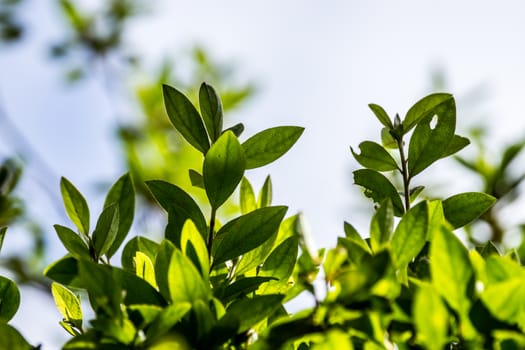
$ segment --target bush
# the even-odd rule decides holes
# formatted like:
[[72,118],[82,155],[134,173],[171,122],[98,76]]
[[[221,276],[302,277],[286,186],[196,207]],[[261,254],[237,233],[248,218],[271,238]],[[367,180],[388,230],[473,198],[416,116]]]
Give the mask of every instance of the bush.
[[[135,201],[133,178],[126,173],[109,189],[103,209],[93,227],[86,199],[65,177],[60,184],[65,209],[75,228],[54,225],[57,235],[69,253],[49,266],[44,274],[53,281],[51,291],[63,319],[60,324],[72,337],[62,349],[450,349],[515,349],[525,347],[525,272],[515,249],[502,254],[492,242],[470,249],[459,240],[453,231],[471,223],[492,207],[496,198],[483,193],[461,193],[445,199],[424,199],[424,187],[411,185],[414,178],[434,163],[467,147],[469,140],[455,134],[456,112],[454,97],[444,93],[431,94],[417,102],[403,118],[390,118],[379,105],[369,105],[382,126],[381,143],[363,141],[353,155],[364,168],[354,171],[354,181],[375,204],[368,238],[363,238],[350,223],[344,223],[344,234],[333,249],[312,249],[300,214],[287,216],[286,206],[272,205],[272,184],[269,176],[257,196],[244,171],[266,165],[286,154],[304,130],[291,125],[266,129],[241,142],[242,124],[225,130],[220,98],[214,89],[203,82],[199,95],[199,112],[183,94],[171,86],[163,87],[166,110],[173,126],[202,156],[202,169],[187,169],[193,185],[203,190],[208,202],[201,206],[183,189],[166,181],[154,180],[145,182],[150,192],[167,214],[166,232],[161,243],[139,235],[127,241],[122,250],[120,268],[110,262],[125,240],[133,220]],[[18,308],[19,296],[16,284],[5,278],[0,278],[0,349],[32,349],[15,329],[6,324]],[[221,208],[238,188],[240,215],[221,223]],[[284,305],[304,292],[312,295],[316,305],[290,314]],[[80,297],[87,297],[95,318],[85,324]]]

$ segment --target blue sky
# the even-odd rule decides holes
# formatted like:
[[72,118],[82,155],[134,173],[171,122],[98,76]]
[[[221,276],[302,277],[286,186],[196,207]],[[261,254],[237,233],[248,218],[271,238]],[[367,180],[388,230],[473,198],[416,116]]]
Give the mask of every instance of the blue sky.
[[[254,99],[233,115],[231,119],[246,122],[246,136],[275,125],[301,125],[307,129],[295,148],[276,164],[247,174],[259,186],[269,172],[272,176],[276,203],[290,205],[289,213],[303,211],[311,225],[315,240],[321,246],[331,245],[342,232],[342,220],[354,222],[364,231],[367,226],[364,208],[369,207],[358,190],[352,186],[351,171],[357,167],[349,151],[349,145],[356,146],[364,139],[379,140],[378,125],[366,105],[371,102],[380,104],[392,115],[399,112],[402,116],[415,101],[429,92],[431,71],[439,67],[447,74],[449,91],[458,97],[458,129],[463,130],[479,122],[487,123],[493,132],[492,142],[496,145],[524,135],[525,123],[521,101],[525,93],[525,41],[524,5],[519,1],[444,1],[326,1],[300,0],[255,2],[238,0],[210,1],[157,1],[149,16],[133,21],[127,41],[129,45],[136,48],[152,63],[176,55],[198,43],[208,48],[212,55],[220,60],[236,62],[241,80],[255,80],[261,89]],[[13,120],[58,176],[66,176],[86,192],[95,180],[116,178],[122,172],[112,132],[112,112],[99,84],[92,80],[73,88],[65,87],[60,79],[60,67],[45,59],[45,45],[60,32],[60,19],[53,10],[52,1],[32,0],[24,14],[31,22],[31,39],[23,46],[0,53],[0,93],[4,106]],[[63,337],[58,325],[58,314],[50,308],[40,310],[32,340],[52,344]],[[63,217],[48,209],[50,203],[42,193],[33,198],[33,191],[42,191],[28,181],[25,195],[31,195],[35,212],[52,223],[64,223]],[[34,291],[24,291],[21,311],[14,323],[19,325],[37,321],[29,300],[35,300]],[[438,183],[457,185],[464,191],[477,189],[475,182],[450,178],[454,171],[440,171]],[[475,108],[465,99],[469,91],[480,86],[486,89],[488,97]],[[12,135],[0,134],[0,148],[6,155],[18,147]],[[18,249],[24,243],[6,236],[6,249]],[[28,178],[37,179],[39,174],[29,166]],[[55,187],[58,195],[58,177]]]

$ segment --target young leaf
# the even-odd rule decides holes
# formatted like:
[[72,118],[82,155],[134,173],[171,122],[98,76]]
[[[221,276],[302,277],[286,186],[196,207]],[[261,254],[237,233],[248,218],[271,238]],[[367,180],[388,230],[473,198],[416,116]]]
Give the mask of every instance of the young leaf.
[[223,117],[223,112],[221,100],[214,88],[203,81],[200,87],[199,94],[199,103],[202,117],[212,143],[216,141],[220,136],[222,131]]
[[153,241],[146,237],[142,236],[136,236],[127,242],[122,252],[121,259],[121,263],[123,268],[131,272],[136,272],[136,266],[134,258],[137,252],[145,253],[152,262],[155,262],[155,260],[159,246],[159,244]]
[[240,188],[240,205],[242,214],[246,214],[256,209],[257,209],[257,205],[253,188],[251,184],[247,178],[243,177],[241,181]]
[[209,257],[206,243],[198,231],[195,225],[191,220],[187,220],[183,227],[181,237],[181,249],[184,254],[192,260],[195,265],[200,270],[205,282],[208,278],[209,268]]
[[62,176],[60,183],[61,192],[65,208],[68,216],[82,234],[89,236],[89,209],[86,200],[74,185]]
[[227,132],[220,137],[207,153],[204,160],[203,171],[204,182],[207,196],[213,209],[219,208],[228,198],[233,192],[243,177],[246,163],[243,149],[236,137],[233,133]]
[[[408,168],[410,176],[414,176],[422,171],[444,155],[449,150],[449,146],[453,138],[456,124],[456,108],[454,99],[450,98],[439,104],[429,111],[424,118],[419,121],[410,140],[408,155]],[[434,118],[437,118],[437,123],[434,128],[430,127]]]
[[387,128],[392,129],[393,125],[391,120],[385,110],[380,106],[372,103],[368,105],[375,115],[380,122],[382,124]]
[[139,251],[138,250],[134,258],[136,269],[136,275],[144,280],[148,283],[155,288],[157,288],[155,277],[155,273],[152,260],[145,254]]
[[385,127],[381,129],[381,142],[383,146],[384,147],[388,149],[397,149],[398,147],[397,141],[394,138],[391,133],[391,129]]
[[207,133],[201,117],[189,99],[176,89],[167,85],[163,85],[164,100],[167,114],[172,124],[189,143],[203,154],[206,154],[210,146]]
[[208,233],[206,220],[199,207],[192,197],[179,187],[164,181],[158,180],[154,180],[152,181],[147,181],[146,183],[149,189],[159,204],[168,212],[174,226],[173,228],[178,232],[178,239],[173,239],[173,242],[180,242],[180,233],[184,224],[187,219],[191,219],[196,225],[204,239],[207,240]]
[[203,189],[205,189],[204,184],[203,176],[198,172],[192,169],[189,169],[189,176],[192,186],[197,187]]
[[66,227],[59,225],[54,225],[55,230],[61,242],[71,255],[78,259],[82,258],[91,259],[88,247],[84,241],[77,233]]
[[411,260],[420,252],[426,242],[428,225],[428,212],[427,203],[424,201],[413,207],[404,215],[396,228],[391,240],[391,250],[393,259],[397,266],[397,267],[401,268],[408,265]]
[[15,314],[18,309],[20,302],[20,293],[15,283],[9,279],[4,277],[0,276],[0,323],[7,323]]
[[110,189],[105,199],[104,208],[106,208],[113,204],[118,206],[119,220],[119,224],[117,233],[113,242],[105,254],[108,258],[112,257],[119,248],[127,235],[131,227],[133,221],[135,204],[135,193],[131,176],[127,173],[120,177]]
[[393,157],[380,145],[374,142],[370,141],[365,141],[361,143],[360,142],[359,146],[361,153],[357,154],[351,147],[351,151],[354,157],[363,167],[368,168],[379,171],[389,171],[397,169],[398,167]]
[[403,129],[405,134],[407,133],[420,122],[420,121],[431,113],[434,114],[434,109],[440,105],[453,99],[453,95],[446,93],[435,93],[427,96],[423,98],[417,102],[410,108],[405,117],[403,121]]
[[259,193],[257,203],[258,208],[261,208],[271,206],[273,193],[272,192],[272,184],[270,175],[269,174],[266,178],[262,188]]
[[393,207],[391,201],[387,198],[381,202],[380,206],[377,210],[372,219],[370,229],[370,240],[372,249],[374,252],[378,252],[384,243],[388,242],[392,233],[394,221]]
[[468,193],[463,193],[452,196],[443,201],[443,209],[445,217],[450,224],[455,228],[461,227],[480,217],[484,213],[495,203],[496,198],[484,193],[472,192],[466,192]]
[[60,284],[53,282],[51,286],[51,291],[57,308],[63,317],[65,321],[71,324],[78,329],[82,329],[82,320],[83,318],[79,298],[71,291],[65,287]]
[[193,303],[198,300],[201,300],[207,303],[211,297],[211,292],[209,286],[204,281],[194,265],[180,250],[175,249],[172,254],[168,269],[168,286],[172,303],[175,304],[182,302],[188,302]]
[[373,199],[374,202],[380,204],[384,199],[389,198],[392,202],[394,210],[394,214],[397,216],[401,216],[404,211],[404,207],[400,197],[396,189],[386,177],[380,173],[376,171],[368,169],[360,169],[353,172],[355,184],[364,187],[366,196]]
[[429,285],[423,284],[415,294],[413,307],[414,317],[414,322],[417,332],[417,340],[431,350],[442,350],[448,339],[447,335],[449,326],[448,320],[450,316],[447,308],[440,295]]
[[276,160],[286,153],[296,142],[304,131],[305,128],[293,126],[281,126],[267,129],[258,133],[251,137],[242,144],[246,158],[246,169],[252,169],[266,165]]
[[432,281],[434,287],[448,303],[452,308],[462,314],[468,309],[470,302],[467,296],[467,290],[470,278],[473,276],[473,270],[470,261],[467,249],[451,231],[442,226],[441,230],[434,232],[434,236],[430,248],[430,258],[432,262],[430,266]]
[[221,133],[221,135],[229,131],[231,131],[236,137],[240,137],[244,130],[244,126],[242,123],[238,123],[233,126],[229,128],[228,128]]
[[239,217],[225,224],[218,232],[214,241],[213,258],[213,266],[239,256],[261,245],[277,231],[282,220],[287,210],[286,206],[277,206],[258,209],[252,212]]
[[97,222],[93,235],[92,240],[94,249],[97,257],[100,257],[105,254],[112,245],[116,237],[119,230],[119,226],[120,220],[119,210],[117,205],[113,204],[113,205],[106,207],[101,214]]

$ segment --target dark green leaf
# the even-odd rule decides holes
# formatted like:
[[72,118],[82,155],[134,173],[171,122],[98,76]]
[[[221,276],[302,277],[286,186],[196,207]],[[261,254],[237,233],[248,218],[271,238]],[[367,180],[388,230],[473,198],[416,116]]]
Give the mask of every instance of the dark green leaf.
[[30,350],[35,348],[31,346],[17,330],[7,324],[0,322],[0,334],[2,335],[0,338],[0,349],[19,350]]
[[89,209],[86,200],[74,185],[62,176],[60,186],[64,205],[68,216],[83,235],[88,236],[89,234]]
[[[454,98],[450,98],[437,105],[435,105],[433,109],[429,110],[425,117],[419,121],[410,140],[408,155],[408,168],[410,176],[412,177],[419,173],[444,155],[449,150],[449,146],[454,136],[456,121],[456,108]],[[437,122],[433,129],[431,125],[436,117]]]
[[155,276],[159,291],[166,300],[170,300],[171,296],[169,288],[169,268],[172,255],[176,248],[172,242],[166,239],[161,242],[158,250],[155,261]]
[[119,248],[127,235],[131,227],[133,221],[135,205],[135,193],[132,179],[129,173],[127,173],[120,177],[110,189],[105,199],[104,208],[106,208],[113,204],[118,205],[119,220],[119,224],[115,239],[105,254],[109,257],[112,257]]
[[247,299],[240,299],[233,302],[228,308],[226,313],[219,321],[219,325],[224,324],[237,324],[237,332],[239,333],[247,330],[266,318],[278,309],[283,299],[284,295],[262,295]]
[[248,277],[240,279],[220,290],[220,294],[218,296],[225,305],[232,300],[237,299],[242,296],[244,296],[257,290],[261,284],[276,279],[273,277],[264,277],[257,276],[253,277]]
[[118,206],[114,203],[113,205],[106,207],[101,214],[97,222],[97,224],[93,233],[92,241],[95,252],[98,258],[105,254],[112,245],[116,237],[119,230],[119,226],[120,218]]
[[229,131],[233,132],[233,133],[236,137],[240,137],[244,130],[244,125],[241,123],[239,123],[223,131],[222,134],[223,134]]
[[371,222],[370,231],[370,239],[372,250],[375,252],[379,251],[383,244],[389,241],[392,233],[394,221],[393,207],[391,201],[387,197],[381,204],[374,215]]
[[157,317],[148,328],[146,334],[148,341],[154,340],[157,337],[161,336],[166,333],[184,317],[188,312],[191,308],[191,304],[186,302],[179,302],[181,303],[173,304],[169,305],[161,311]]
[[164,103],[165,101],[166,111],[170,120],[173,125],[190,144],[205,155],[210,146],[206,130],[201,117],[189,99],[176,89],[167,85],[163,85]]
[[213,252],[213,266],[218,264],[239,256],[261,245],[277,231],[282,220],[287,210],[286,206],[277,206],[258,209],[252,212],[239,217],[225,224],[218,232],[214,241]]
[[443,201],[443,209],[445,217],[450,224],[455,228],[461,227],[480,217],[485,212],[495,203],[496,199],[488,194],[475,192],[466,192],[468,193],[463,193],[452,196]]
[[434,232],[434,234],[430,249],[430,258],[432,262],[430,266],[432,281],[434,287],[448,303],[452,308],[462,314],[467,311],[470,303],[467,294],[467,290],[469,281],[473,274],[473,270],[470,261],[467,249],[451,231],[442,226],[441,230]]
[[398,168],[396,162],[392,156],[380,145],[374,142],[370,141],[365,141],[361,143],[360,142],[359,146],[361,153],[357,154],[351,147],[351,151],[355,159],[364,167],[379,171],[389,171],[394,170]]
[[192,197],[185,192],[184,190],[177,186],[161,180],[154,180],[152,181],[147,181],[146,184],[153,195],[158,202],[168,213],[173,225],[172,229],[176,232],[171,232],[174,237],[167,237],[176,245],[180,244],[180,234],[184,224],[187,219],[191,219],[197,227],[205,240],[207,240],[208,233],[206,220],[199,207]]
[[217,209],[226,201],[233,192],[243,177],[246,163],[243,149],[236,137],[233,133],[227,132],[221,136],[206,154],[203,167],[203,174],[206,193],[213,208]]
[[1,251],[5,235],[6,235],[7,230],[7,226],[5,226],[0,228],[0,251]]
[[298,254],[298,247],[299,243],[297,237],[293,236],[288,238],[273,250],[262,266],[259,271],[259,276],[266,277],[273,277],[279,279],[276,281],[271,281],[264,285],[259,290],[260,294],[284,294],[289,287],[288,280],[294,269]]
[[246,168],[249,169],[260,167],[269,164],[282,156],[294,145],[304,131],[305,128],[293,126],[281,126],[267,129],[256,134],[247,140],[242,145],[246,158]]
[[0,276],[0,323],[7,323],[15,314],[18,309],[20,302],[20,294],[18,288],[14,282],[7,278]]
[[423,98],[417,102],[410,108],[405,117],[403,121],[403,127],[404,133],[407,133],[414,127],[424,118],[431,114],[435,114],[434,110],[440,105],[454,99],[452,95],[447,93],[435,93],[427,96]]
[[380,122],[382,124],[387,128],[392,129],[393,125],[391,120],[385,110],[380,106],[372,103],[368,105],[375,115]]
[[197,187],[202,189],[206,188],[204,186],[204,182],[203,177],[200,173],[192,169],[190,169],[189,172],[190,181],[192,185],[192,186]]
[[458,135],[454,135],[448,146],[448,147],[445,151],[445,153],[441,155],[441,158],[444,158],[454,154],[458,152],[470,144],[470,140],[467,138]]
[[360,169],[353,172],[355,185],[356,184],[365,188],[364,192],[367,197],[372,198],[374,202],[380,204],[384,199],[389,198],[392,202],[394,209],[394,214],[397,216],[401,216],[404,211],[404,207],[398,192],[388,179],[383,175],[376,171],[368,169]]
[[90,259],[90,255],[88,246],[84,241],[77,233],[66,227],[59,225],[54,225],[55,230],[61,242],[71,255],[78,259],[83,258]]
[[212,143],[216,141],[220,136],[222,131],[223,117],[223,112],[221,100],[214,88],[203,81],[200,87],[199,94],[199,101],[202,117]]
[[400,268],[408,265],[411,260],[420,252],[426,242],[428,225],[428,210],[427,203],[423,201],[409,210],[402,218],[395,230],[391,242],[391,248],[393,260]]
[[122,267],[130,272],[134,272],[136,268],[134,262],[134,258],[137,252],[141,252],[147,255],[152,262],[155,262],[155,259],[159,245],[159,244],[153,241],[146,237],[142,236],[136,236],[127,242],[122,252],[121,261]]
[[272,202],[273,193],[272,188],[272,184],[270,175],[268,175],[265,180],[264,184],[259,193],[257,203],[258,208],[261,208],[271,206]]

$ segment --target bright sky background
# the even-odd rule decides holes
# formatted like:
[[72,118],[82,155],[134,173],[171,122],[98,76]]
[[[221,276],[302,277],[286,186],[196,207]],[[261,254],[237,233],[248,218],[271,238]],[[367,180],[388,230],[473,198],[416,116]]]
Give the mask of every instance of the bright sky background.
[[[356,222],[364,231],[369,219],[363,215],[368,204],[352,184],[351,171],[357,168],[348,149],[365,139],[379,140],[379,125],[366,105],[371,102],[381,104],[391,116],[398,112],[403,116],[410,106],[429,91],[432,70],[442,69],[448,78],[449,91],[458,96],[458,130],[464,130],[482,119],[492,127],[495,144],[522,137],[525,130],[522,100],[525,95],[525,40],[525,5],[518,1],[455,1],[315,1],[311,0],[265,1],[164,1],[154,6],[150,15],[133,22],[128,41],[153,63],[176,54],[198,43],[208,48],[212,55],[220,60],[237,62],[240,80],[255,80],[260,86],[259,93],[232,118],[246,124],[245,136],[275,125],[298,125],[306,127],[306,131],[295,148],[273,165],[247,174],[258,187],[269,172],[274,182],[274,203],[290,205],[289,215],[302,210],[310,223],[316,242],[321,246],[333,246],[337,235],[342,235],[342,221]],[[31,25],[30,39],[23,46],[0,53],[0,95],[9,115],[55,172],[69,178],[87,193],[96,180],[116,179],[122,172],[111,128],[112,114],[98,82],[90,81],[72,88],[62,85],[60,66],[46,61],[45,46],[59,35],[61,23],[49,0],[32,0],[25,14]],[[54,349],[65,337],[58,324],[59,316],[52,304],[31,290],[24,289],[21,308],[13,324],[31,332],[24,334],[33,342],[43,341],[46,349]],[[49,209],[49,201],[37,187],[29,183],[21,195],[31,199],[34,212],[49,221],[49,240],[56,240],[50,224],[65,223],[64,218]],[[481,107],[475,110],[465,99],[468,92],[480,86],[485,88],[487,99],[475,102]],[[16,148],[17,138],[0,132],[0,145],[6,155]],[[8,233],[5,244],[6,249],[16,249],[13,239]],[[476,183],[466,181],[462,190],[477,190]],[[29,166],[28,175],[33,180],[40,176]],[[442,185],[447,183],[444,171],[437,176]],[[52,187],[59,194],[58,177]],[[43,305],[34,311],[35,304]]]

